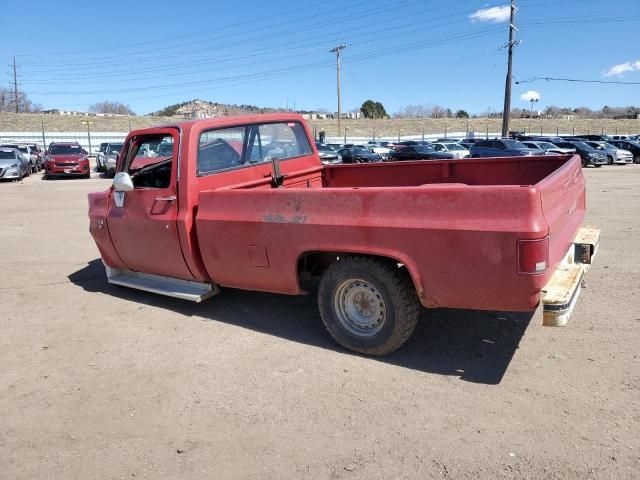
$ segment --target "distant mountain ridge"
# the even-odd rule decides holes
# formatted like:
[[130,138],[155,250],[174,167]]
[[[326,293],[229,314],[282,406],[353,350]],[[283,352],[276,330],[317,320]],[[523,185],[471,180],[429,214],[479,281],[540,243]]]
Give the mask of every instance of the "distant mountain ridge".
[[268,108],[246,105],[224,104],[198,99],[188,101],[168,106],[148,115],[159,116],[178,116],[196,118],[223,116],[243,114],[249,114],[268,113],[282,111],[282,109]]

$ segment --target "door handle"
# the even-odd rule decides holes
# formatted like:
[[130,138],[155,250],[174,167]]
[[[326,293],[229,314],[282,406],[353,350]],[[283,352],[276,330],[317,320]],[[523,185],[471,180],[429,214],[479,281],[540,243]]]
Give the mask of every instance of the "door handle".
[[174,195],[171,195],[169,196],[162,197],[162,196],[155,197],[156,202],[157,201],[164,201],[171,202],[176,201],[177,197]]

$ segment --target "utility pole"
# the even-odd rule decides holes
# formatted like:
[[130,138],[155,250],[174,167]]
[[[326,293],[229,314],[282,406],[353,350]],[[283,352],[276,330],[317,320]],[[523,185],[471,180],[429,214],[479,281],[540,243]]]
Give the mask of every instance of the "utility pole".
[[517,31],[514,23],[516,10],[515,0],[511,0],[510,9],[509,35],[508,50],[508,61],[506,81],[502,124],[502,137],[507,137],[509,130],[509,124],[511,104],[512,69],[512,64],[513,48],[515,45],[514,38],[514,32]]
[[15,109],[15,113],[19,113],[19,103],[17,75],[17,69],[15,57],[14,55],[13,60],[13,77],[14,95]]
[[90,128],[90,125],[94,123],[93,121],[88,121],[90,120],[84,121],[84,120],[80,122],[87,125],[88,145],[89,150],[88,154],[91,155],[92,153]]
[[341,132],[341,90],[340,83],[341,85],[340,76],[340,51],[348,47],[345,43],[337,46],[330,50],[330,53],[336,53],[337,78],[337,83],[338,117],[338,132]]

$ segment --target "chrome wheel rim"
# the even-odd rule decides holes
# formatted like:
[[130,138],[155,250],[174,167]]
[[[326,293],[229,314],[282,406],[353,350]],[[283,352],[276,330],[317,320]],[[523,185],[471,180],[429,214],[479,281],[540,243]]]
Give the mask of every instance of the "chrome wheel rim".
[[359,337],[372,337],[381,331],[384,326],[387,315],[387,309],[382,296],[378,289],[367,281],[360,279],[350,279],[342,282],[337,286],[334,297],[334,310],[339,323],[350,333]]

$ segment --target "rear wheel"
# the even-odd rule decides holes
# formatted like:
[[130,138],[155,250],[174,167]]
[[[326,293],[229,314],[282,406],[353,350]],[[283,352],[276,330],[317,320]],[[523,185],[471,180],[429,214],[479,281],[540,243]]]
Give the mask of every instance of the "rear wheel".
[[360,353],[377,356],[391,353],[405,343],[415,329],[420,310],[420,303],[413,284],[406,270],[399,268],[395,262],[382,260],[361,256],[350,256],[332,264],[325,272],[320,283],[318,298],[320,314],[326,328],[335,341],[345,348]]

